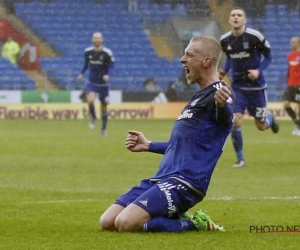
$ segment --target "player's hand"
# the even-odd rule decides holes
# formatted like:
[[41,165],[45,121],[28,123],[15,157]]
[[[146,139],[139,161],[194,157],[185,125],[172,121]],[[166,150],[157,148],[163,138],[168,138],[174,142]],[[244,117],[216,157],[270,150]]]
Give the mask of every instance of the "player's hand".
[[83,74],[79,74],[77,77],[77,82],[81,83],[79,82],[81,82],[83,78]]
[[225,72],[223,70],[219,70],[218,74],[219,72],[219,79],[222,80],[225,75]]
[[108,82],[110,78],[109,77],[108,75],[104,75],[103,77],[103,81],[106,82]]
[[255,81],[258,77],[260,73],[259,70],[255,69],[250,69],[252,70],[248,70],[248,78],[253,81]]
[[151,141],[148,140],[141,132],[132,130],[129,130],[126,139],[125,144],[127,149],[133,152],[139,152],[148,151]]
[[227,87],[225,82],[223,80],[223,86],[218,90],[216,92],[214,97],[215,101],[217,107],[222,107],[226,104],[227,100],[231,97],[231,92]]

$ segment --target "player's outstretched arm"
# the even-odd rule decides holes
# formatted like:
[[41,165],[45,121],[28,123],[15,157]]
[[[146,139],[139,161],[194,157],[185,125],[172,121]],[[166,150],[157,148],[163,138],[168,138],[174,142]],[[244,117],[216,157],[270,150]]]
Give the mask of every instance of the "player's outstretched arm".
[[216,111],[216,118],[219,123],[225,126],[229,125],[232,120],[233,116],[233,113],[231,105],[233,101],[231,95],[232,95],[230,90],[225,86],[223,86],[218,90],[216,91],[214,99],[215,99]]
[[137,131],[133,130],[129,130],[126,139],[125,144],[127,149],[133,152],[150,152],[164,154],[167,148],[169,143],[167,142],[153,142],[149,140],[144,136],[142,132]]

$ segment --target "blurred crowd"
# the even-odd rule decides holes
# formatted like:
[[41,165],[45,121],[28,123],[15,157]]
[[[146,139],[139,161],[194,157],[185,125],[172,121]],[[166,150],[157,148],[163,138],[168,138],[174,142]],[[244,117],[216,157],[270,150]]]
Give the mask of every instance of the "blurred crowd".
[[3,40],[0,44],[1,52],[1,56],[4,58],[8,59],[12,64],[16,64],[18,63],[18,59],[20,52],[21,49],[19,44],[10,37],[8,37],[3,43]]
[[265,4],[284,4],[288,5],[290,11],[291,10],[296,11],[300,11],[300,1],[298,0],[246,0],[248,1],[240,0],[234,0],[234,5],[237,6],[244,8],[248,16],[253,17],[264,17],[264,13],[265,9],[264,8]]

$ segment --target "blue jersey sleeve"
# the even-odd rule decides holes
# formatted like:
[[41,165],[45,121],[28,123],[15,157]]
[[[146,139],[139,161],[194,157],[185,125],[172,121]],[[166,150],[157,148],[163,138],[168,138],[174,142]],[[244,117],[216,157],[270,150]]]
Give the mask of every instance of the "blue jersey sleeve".
[[169,142],[151,142],[149,146],[149,150],[147,151],[160,154],[164,154],[169,144]]
[[227,126],[232,122],[233,118],[233,105],[235,101],[236,98],[235,97],[234,91],[229,87],[229,88],[231,92],[231,97],[227,100],[226,104],[222,107],[216,107],[215,114],[216,119],[221,125],[226,126]]
[[85,53],[84,58],[84,63],[83,67],[81,71],[81,75],[82,73],[83,75],[88,68],[88,57],[87,53]]
[[216,107],[216,119],[220,124],[224,126],[228,126],[231,122],[233,119],[233,111],[231,105],[228,103],[227,103],[222,107]]
[[110,51],[109,55],[108,70],[108,75],[111,76],[112,76],[115,64],[115,61],[114,56],[111,50]]
[[268,41],[267,40],[263,40],[260,45],[258,49],[263,54],[264,58],[261,62],[259,67],[258,69],[260,72],[264,70],[269,66],[272,61],[272,55],[270,45]]
[[112,60],[109,64],[108,70],[108,74],[110,77],[113,73],[114,67],[114,63]]
[[227,56],[224,68],[223,70],[225,74],[228,73],[229,69],[230,71],[231,65],[231,60],[229,56]]

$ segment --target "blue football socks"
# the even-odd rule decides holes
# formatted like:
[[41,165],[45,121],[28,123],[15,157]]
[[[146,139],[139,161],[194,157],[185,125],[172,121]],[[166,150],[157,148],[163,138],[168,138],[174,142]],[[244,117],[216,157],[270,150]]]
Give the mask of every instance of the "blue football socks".
[[102,120],[102,130],[105,130],[107,126],[108,117],[108,113],[106,111],[104,114],[103,112],[101,116]]
[[92,119],[95,120],[96,120],[95,108],[94,104],[89,104],[89,111]]
[[176,232],[189,231],[193,231],[197,230],[197,229],[193,223],[189,220],[171,219],[162,217],[158,217],[150,220],[144,224],[144,228],[143,231],[148,232]]
[[266,117],[266,121],[268,129],[270,126],[271,128],[272,123],[273,125],[274,117],[272,113],[268,113]]
[[243,145],[243,141],[242,136],[241,127],[234,127],[232,130],[231,134],[233,146],[236,153],[236,154],[238,161],[242,161],[244,160]]

